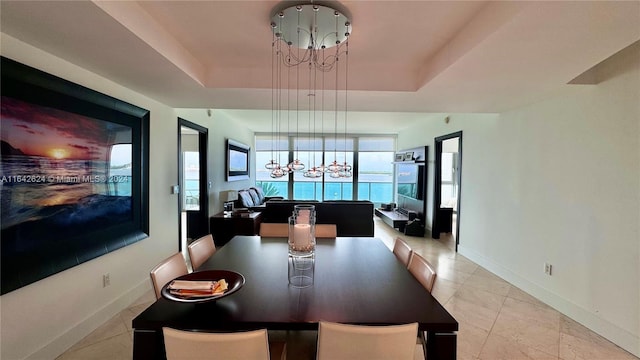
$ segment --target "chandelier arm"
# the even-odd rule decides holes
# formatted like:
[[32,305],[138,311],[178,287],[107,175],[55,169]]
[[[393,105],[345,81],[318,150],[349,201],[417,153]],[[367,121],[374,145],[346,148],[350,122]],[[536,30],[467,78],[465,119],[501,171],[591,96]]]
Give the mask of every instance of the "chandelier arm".
[[[308,78],[310,91],[308,95],[308,125],[310,129],[311,127],[311,119],[312,115],[311,110],[311,97],[316,95],[312,95],[311,90],[312,89],[311,76],[312,65],[310,61],[308,64],[309,71],[309,75]],[[309,160],[311,166],[315,166],[315,161],[314,161],[310,158]],[[311,156],[311,146],[309,146],[310,149],[308,153],[311,158]]]
[[[273,12],[271,26],[278,47],[273,60],[278,62],[278,66],[272,70],[277,73],[278,80],[272,85],[278,88],[273,95],[275,108],[272,120],[277,130],[278,139],[275,148],[279,150],[284,108],[283,90],[284,78],[283,70],[287,68],[287,121],[288,131],[291,131],[291,70],[291,66],[296,66],[296,107],[296,128],[294,145],[288,142],[288,154],[295,154],[295,158],[285,168],[295,170],[301,170],[306,168],[299,159],[300,135],[300,89],[301,82],[300,75],[300,66],[306,63],[309,67],[309,96],[314,96],[313,103],[308,100],[308,121],[313,130],[309,129],[310,139],[314,143],[308,148],[313,153],[312,168],[307,173],[317,177],[315,152],[317,148],[317,121],[318,101],[317,97],[318,85],[318,71],[322,71],[322,86],[323,96],[321,108],[322,113],[323,151],[326,150],[324,138],[324,98],[325,94],[324,73],[336,71],[335,91],[334,128],[334,160],[331,168],[337,172],[330,174],[334,177],[345,168],[349,170],[346,160],[348,119],[346,113],[344,120],[344,161],[340,165],[337,161],[338,143],[338,122],[340,102],[340,79],[339,60],[348,49],[345,45],[351,32],[350,15],[327,5],[315,5],[312,0],[310,4],[302,4],[291,6],[280,6]],[[345,103],[344,112],[348,111],[347,100],[348,85],[345,81]],[[337,48],[329,56],[325,56],[325,49],[332,47]],[[282,173],[284,166],[277,169]],[[295,52],[290,46],[296,46]]]
[[303,56],[301,58],[299,54],[300,49],[298,47],[298,54],[297,54],[290,50],[291,46],[292,45],[288,45],[289,47],[289,51],[284,57],[289,59],[289,61],[284,61],[287,66],[297,66],[304,63],[308,62],[311,57],[312,51],[308,49],[303,52]]
[[[278,90],[277,99],[278,106],[277,107],[277,139],[276,150],[278,153],[278,162],[280,165],[281,161],[279,152],[280,140],[281,128],[280,130],[281,122],[281,108],[282,110],[281,101],[281,67],[280,62],[278,62],[277,73],[277,83],[276,85]],[[281,44],[282,43],[278,42],[278,47],[277,52],[281,54]]]
[[[327,169],[326,165],[325,152],[327,142],[326,141],[326,137],[324,131],[324,97],[326,92],[324,84],[324,74],[325,72],[323,70],[322,75],[322,106],[321,110],[322,118],[321,116],[322,126],[322,133],[321,131],[322,137],[322,162],[320,165],[320,171],[324,173]],[[324,47],[322,50],[322,57],[324,60]]]
[[[291,70],[291,66],[288,66],[287,69],[287,134],[290,130],[291,126]],[[287,155],[289,152],[290,147],[289,144],[290,138],[291,137],[287,136]],[[287,157],[287,169],[289,169],[288,166],[289,162],[288,161],[288,154]],[[289,172],[287,170],[287,176]],[[290,51],[290,46],[289,49]]]
[[274,154],[275,138],[274,129],[275,131],[274,122],[274,114],[275,106],[274,102],[275,98],[274,92],[275,87],[274,68],[275,64],[275,35],[272,31],[271,58],[271,105],[272,109],[271,118],[271,160],[264,166],[269,170],[273,164],[275,160]]
[[316,126],[317,114],[316,110],[317,102],[317,68],[314,67],[313,76],[314,74],[314,85],[313,108],[313,159],[314,171],[317,171],[316,164]]
[[[296,73],[297,71],[296,80],[296,131],[295,150],[294,161],[298,159],[299,129],[299,88],[300,90],[299,81],[299,71],[300,71],[299,67],[296,67]],[[300,42],[300,13],[298,10],[298,25],[297,29],[298,39],[298,45]],[[298,46],[297,50],[298,56],[299,58],[300,49]]]
[[344,123],[345,131],[344,136],[345,166],[347,163],[347,123],[348,111],[347,107],[348,101],[348,72],[349,68],[348,44],[347,45],[347,50],[345,53],[345,92],[344,97],[345,95],[344,111],[345,115],[344,116]]

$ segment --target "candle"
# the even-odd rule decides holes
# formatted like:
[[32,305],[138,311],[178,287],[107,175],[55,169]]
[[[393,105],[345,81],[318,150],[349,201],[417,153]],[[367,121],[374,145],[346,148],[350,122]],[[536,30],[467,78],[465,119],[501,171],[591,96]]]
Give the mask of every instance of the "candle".
[[309,224],[294,224],[294,234],[293,232],[294,239],[294,248],[301,250],[306,248],[310,246],[311,240],[311,228]]
[[310,220],[310,210],[301,210],[298,212],[297,219],[297,223],[304,224],[309,224]]

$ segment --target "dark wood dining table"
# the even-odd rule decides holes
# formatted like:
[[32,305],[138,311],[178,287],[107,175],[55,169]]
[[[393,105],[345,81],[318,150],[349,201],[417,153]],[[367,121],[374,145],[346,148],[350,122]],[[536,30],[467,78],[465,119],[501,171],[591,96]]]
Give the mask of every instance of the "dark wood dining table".
[[243,287],[231,295],[211,302],[195,303],[183,303],[161,298],[133,319],[134,340],[133,359],[165,359],[162,327],[208,331],[234,331],[260,329],[279,330],[317,330],[320,320],[361,325],[390,325],[418,322],[420,332],[427,331],[426,352],[429,359],[455,359],[458,323],[429,292],[425,290],[380,239],[369,237],[348,237],[332,239],[318,239],[315,256],[314,284],[302,289],[288,286],[288,247],[286,239],[262,238],[258,236],[236,236],[198,269],[201,270],[230,270],[242,274],[246,281]]

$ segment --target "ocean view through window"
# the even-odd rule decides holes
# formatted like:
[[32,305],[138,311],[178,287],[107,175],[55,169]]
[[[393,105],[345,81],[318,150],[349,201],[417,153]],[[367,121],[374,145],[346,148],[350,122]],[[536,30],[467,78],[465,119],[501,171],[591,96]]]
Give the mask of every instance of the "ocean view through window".
[[[282,136],[274,141],[272,134],[258,134],[256,138],[256,185],[261,186],[268,196],[282,196],[287,199],[328,201],[333,200],[368,200],[373,202],[375,206],[393,201],[393,186],[394,178],[393,159],[395,152],[395,136],[367,136],[349,135],[345,138],[335,139],[334,135],[328,135],[312,137],[304,136]],[[273,158],[281,164],[287,164],[293,157],[296,149],[296,155],[308,166],[317,166],[334,162],[347,162],[354,165],[352,178],[331,178],[328,173],[319,178],[308,178],[299,173],[294,173],[281,178],[271,178],[269,172],[263,165]]]

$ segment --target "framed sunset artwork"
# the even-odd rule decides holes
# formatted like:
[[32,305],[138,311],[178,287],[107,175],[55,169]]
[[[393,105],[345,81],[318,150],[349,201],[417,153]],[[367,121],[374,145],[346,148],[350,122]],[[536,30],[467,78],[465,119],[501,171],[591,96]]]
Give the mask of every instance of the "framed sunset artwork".
[[140,240],[148,236],[148,172],[149,112],[143,109],[8,59],[3,57],[0,70],[2,74],[0,112],[1,165],[0,170],[1,224],[1,293],[4,294]]

